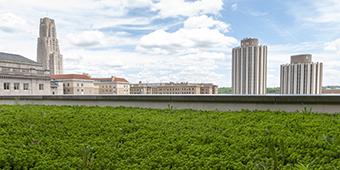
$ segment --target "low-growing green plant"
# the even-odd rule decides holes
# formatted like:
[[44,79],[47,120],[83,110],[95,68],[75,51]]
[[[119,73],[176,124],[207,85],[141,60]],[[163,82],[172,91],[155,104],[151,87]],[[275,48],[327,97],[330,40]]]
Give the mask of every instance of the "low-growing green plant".
[[246,110],[234,112],[175,110],[171,106],[166,110],[116,107],[46,106],[16,105],[18,106],[0,106],[0,169],[337,169],[340,165],[340,115],[312,114],[308,111],[293,113],[262,111],[252,111]]
[[305,106],[301,112],[304,114],[308,114],[312,113],[312,108],[311,107],[307,107]]

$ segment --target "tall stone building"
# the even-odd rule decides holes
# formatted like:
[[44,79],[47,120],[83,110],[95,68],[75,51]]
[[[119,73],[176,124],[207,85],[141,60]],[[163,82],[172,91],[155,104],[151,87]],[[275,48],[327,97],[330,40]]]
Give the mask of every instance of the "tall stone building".
[[63,57],[60,53],[57,36],[56,33],[56,26],[54,20],[46,17],[41,19],[40,20],[40,29],[37,47],[37,62],[42,64],[43,68],[49,70],[50,70],[50,74],[62,74],[63,72]]
[[267,85],[267,46],[263,45],[259,45],[258,39],[252,38],[246,38],[241,41],[241,46],[239,47],[233,48],[232,53],[232,88],[234,94],[265,94]]
[[291,56],[291,64],[281,65],[280,76],[280,85],[282,94],[320,94],[322,91],[323,63],[312,63],[312,54],[303,54]]

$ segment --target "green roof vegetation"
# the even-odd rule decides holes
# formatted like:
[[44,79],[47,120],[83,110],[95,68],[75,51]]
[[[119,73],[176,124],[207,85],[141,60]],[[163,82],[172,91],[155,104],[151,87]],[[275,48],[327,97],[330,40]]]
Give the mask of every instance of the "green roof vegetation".
[[256,169],[336,169],[340,167],[340,115],[320,114],[315,114],[308,112],[293,113],[260,111],[222,112],[210,111],[176,110],[171,108],[163,110],[152,109],[97,107],[63,106],[44,106],[19,105],[15,106],[0,106],[0,169],[131,169]]

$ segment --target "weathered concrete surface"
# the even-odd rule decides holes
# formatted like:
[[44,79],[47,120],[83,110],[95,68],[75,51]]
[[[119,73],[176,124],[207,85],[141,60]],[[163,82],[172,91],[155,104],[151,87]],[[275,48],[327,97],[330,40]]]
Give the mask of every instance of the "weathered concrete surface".
[[340,113],[340,96],[334,95],[310,95],[306,96],[288,95],[251,95],[247,96],[231,95],[100,95],[102,96],[94,95],[80,95],[76,96],[62,95],[37,96],[0,96],[0,104],[23,104],[46,105],[74,105],[97,106],[111,106],[116,107],[120,106],[150,108],[165,108],[184,109],[207,110],[232,111],[239,111],[244,109],[251,110],[261,110],[282,111],[293,112],[297,111],[325,113]]

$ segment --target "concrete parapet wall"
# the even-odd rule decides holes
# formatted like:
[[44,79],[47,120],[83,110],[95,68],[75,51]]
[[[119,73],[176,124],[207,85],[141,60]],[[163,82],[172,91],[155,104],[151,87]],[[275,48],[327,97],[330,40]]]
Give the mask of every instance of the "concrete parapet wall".
[[159,108],[168,109],[166,108],[181,109],[208,110],[228,111],[253,110],[260,110],[283,111],[292,112],[299,111],[306,112],[329,113],[340,113],[340,95],[310,95],[306,96],[290,95],[252,95],[246,96],[242,95],[99,95],[49,95],[45,96],[37,95],[29,95],[25,96],[0,96],[0,104],[22,104],[45,105],[73,105],[96,106],[109,106],[116,107],[120,106],[148,108]]

